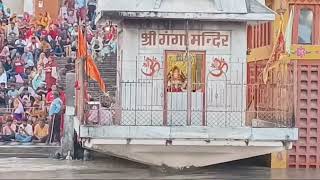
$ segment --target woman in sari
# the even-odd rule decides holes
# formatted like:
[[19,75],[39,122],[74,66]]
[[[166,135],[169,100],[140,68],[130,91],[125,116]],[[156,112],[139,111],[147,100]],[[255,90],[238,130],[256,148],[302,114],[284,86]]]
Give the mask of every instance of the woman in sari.
[[39,97],[35,97],[35,100],[32,107],[29,112],[26,113],[30,116],[31,116],[31,118],[36,120],[40,118],[46,118],[47,115],[45,106],[45,102],[41,100],[41,99],[40,95]]
[[33,25],[28,25],[28,30],[25,32],[24,37],[25,35],[25,40],[30,42],[31,41],[31,37],[35,36],[35,26]]
[[6,27],[3,22],[0,22],[0,48],[1,50],[4,46],[4,42],[6,35]]
[[21,122],[23,118],[24,114],[24,108],[22,103],[19,97],[16,97],[13,102],[13,116],[16,121]]
[[49,90],[53,85],[56,85],[57,77],[58,79],[57,70],[57,65],[53,58],[54,57],[49,57],[48,61],[45,65],[45,73],[46,85]]
[[7,72],[6,72],[4,67],[2,63],[0,63],[0,83],[5,83],[5,87],[7,87],[7,80],[8,80],[7,76]]
[[45,54],[46,53],[41,53],[39,57],[38,65],[37,68],[40,69],[44,69],[45,65],[46,63],[47,65],[48,59]]
[[39,68],[37,73],[34,77],[32,81],[32,85],[34,90],[36,90],[40,87],[41,87],[43,83],[44,83],[46,79],[45,77],[45,73],[42,68]]
[[24,12],[23,17],[22,21],[23,19],[23,23],[28,24],[31,22],[31,17],[29,13],[28,12]]

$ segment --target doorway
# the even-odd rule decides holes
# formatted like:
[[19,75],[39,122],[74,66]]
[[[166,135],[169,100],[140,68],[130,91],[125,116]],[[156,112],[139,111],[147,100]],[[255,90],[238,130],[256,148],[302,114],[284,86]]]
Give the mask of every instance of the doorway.
[[[205,90],[206,54],[204,51],[191,51],[188,58],[185,51],[165,51],[165,61],[164,96],[164,120],[163,124],[170,126],[201,126],[205,125]],[[188,65],[189,60],[191,63],[191,73],[188,66]],[[188,82],[189,76],[190,74],[191,82]]]

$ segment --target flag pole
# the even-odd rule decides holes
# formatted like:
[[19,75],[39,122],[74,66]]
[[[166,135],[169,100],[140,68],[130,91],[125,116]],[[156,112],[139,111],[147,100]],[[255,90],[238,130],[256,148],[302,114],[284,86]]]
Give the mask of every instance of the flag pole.
[[[88,74],[87,76],[88,71],[87,67],[88,51],[87,34],[87,19],[85,15],[84,20],[84,35],[85,49],[86,49],[83,67],[84,71],[84,84],[83,82],[84,86],[84,97],[86,100],[87,94],[88,82]],[[86,113],[87,109],[87,103],[85,100],[84,106],[84,113]],[[85,0],[85,10],[87,11],[87,0]],[[90,101],[88,98],[87,101]],[[85,13],[87,14],[87,12]]]
[[[84,27],[85,45],[86,49],[85,64],[85,73],[86,71],[85,76],[85,83],[88,83],[87,66],[88,50],[87,34],[87,18],[85,17],[84,21],[84,25],[85,29]],[[87,2],[87,0],[85,0],[85,5],[86,11],[88,11]],[[86,85],[87,87],[87,84]]]
[[[86,85],[86,77],[87,79],[86,73],[87,51],[87,46],[86,39],[84,42],[86,45],[85,44],[86,49],[86,53],[84,57],[78,57],[79,61],[79,78],[80,90],[79,88],[80,93],[78,94],[80,94],[79,98],[80,98],[79,102],[80,104],[79,103],[80,110],[79,108],[80,114],[81,122],[85,124],[86,124],[85,118],[86,106],[86,102],[85,100],[87,95],[86,94],[86,89],[85,91]],[[86,27],[82,27],[86,24],[82,22],[81,17],[81,12],[79,8],[80,14],[78,15],[80,15],[78,19],[79,29],[78,41],[79,41],[80,35],[80,30],[81,32],[81,36],[83,36],[83,32],[86,36]],[[78,50],[80,47],[80,43],[82,42],[78,42]],[[85,0],[85,4],[86,2],[86,0]],[[85,38],[87,37],[82,37]]]

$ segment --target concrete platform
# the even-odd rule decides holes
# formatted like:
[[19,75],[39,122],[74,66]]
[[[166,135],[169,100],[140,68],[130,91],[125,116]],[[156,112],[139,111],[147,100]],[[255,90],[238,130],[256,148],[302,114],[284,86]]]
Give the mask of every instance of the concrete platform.
[[188,127],[156,127],[134,126],[106,126],[102,127],[86,126],[81,126],[77,131],[83,141],[84,148],[103,153],[109,155],[153,166],[166,166],[174,168],[197,167],[201,167],[253,157],[281,151],[292,148],[292,142],[298,140],[298,130],[294,128],[250,128],[246,127],[234,128]]
[[77,133],[83,138],[108,139],[153,139],[190,139],[211,140],[215,139],[232,140],[241,140],[264,141],[266,140],[271,141],[294,141],[298,139],[298,129],[294,128],[251,128],[247,127],[231,128],[224,128],[202,127],[197,126],[181,127],[165,127],[131,126],[101,126],[103,127],[95,126],[80,126],[80,132]]

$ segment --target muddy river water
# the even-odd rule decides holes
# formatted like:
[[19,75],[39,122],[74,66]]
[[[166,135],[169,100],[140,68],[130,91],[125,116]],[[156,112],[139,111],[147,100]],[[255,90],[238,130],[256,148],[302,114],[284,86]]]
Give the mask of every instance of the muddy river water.
[[190,170],[178,171],[159,169],[152,168],[137,164],[122,160],[109,159],[90,161],[81,161],[77,160],[73,161],[46,159],[40,159],[2,158],[0,161],[0,179],[154,179],[152,180],[159,179],[244,179],[242,180],[252,179],[320,179],[320,170],[289,169],[287,170],[273,170],[266,168],[257,167],[231,166],[215,166]]

